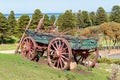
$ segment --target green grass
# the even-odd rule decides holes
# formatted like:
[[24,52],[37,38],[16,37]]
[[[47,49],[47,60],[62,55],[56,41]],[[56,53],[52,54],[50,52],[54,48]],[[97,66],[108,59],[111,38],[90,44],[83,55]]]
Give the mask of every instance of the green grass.
[[17,46],[17,44],[1,44],[0,46],[0,50],[15,50]]
[[20,55],[4,54],[0,54],[0,80],[107,80],[107,76],[109,76],[108,72],[105,71],[100,69],[88,69],[84,70],[87,72],[91,72],[88,74],[84,74],[70,71],[66,71],[56,70],[48,66],[44,65],[41,64],[41,65],[35,62],[32,62],[22,58]]

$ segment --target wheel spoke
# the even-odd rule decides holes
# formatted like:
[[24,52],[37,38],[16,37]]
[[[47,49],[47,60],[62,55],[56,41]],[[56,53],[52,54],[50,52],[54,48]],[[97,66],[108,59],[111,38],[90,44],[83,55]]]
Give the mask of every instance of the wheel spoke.
[[55,66],[57,62],[57,60],[56,60],[52,63],[55,63],[53,65]]
[[26,41],[26,45],[29,46],[29,43],[27,39]]
[[63,55],[70,54],[68,53],[60,53]]
[[63,65],[65,61],[62,57],[61,60],[63,63]]
[[28,51],[25,49],[24,48],[22,52],[23,52],[23,53]]
[[54,45],[53,43],[52,45],[55,50],[57,50],[55,46]]
[[64,59],[69,60],[69,59],[62,55],[62,59],[63,57]]
[[57,50],[59,46],[58,45],[58,41],[53,42],[55,43],[56,48]]
[[28,42],[31,43],[31,41],[32,40],[28,39]]
[[31,41],[30,38],[29,40],[28,38],[27,40],[30,45]]
[[54,54],[54,50],[51,49],[50,52],[51,53],[46,56],[53,56]]
[[65,52],[67,51],[65,50],[69,48],[66,48],[68,47],[64,48],[61,50],[62,53]]
[[30,39],[26,40],[28,41],[28,45],[31,47],[33,47],[33,43]]
[[60,65],[62,69],[63,67],[63,63],[60,57]]
[[57,54],[56,51],[53,55],[53,59],[57,58]]
[[29,58],[29,54],[27,52],[25,56],[28,60]]
[[51,49],[50,51],[50,55],[53,55],[55,51]]
[[59,58],[57,61],[57,69],[59,66]]
[[78,62],[81,60],[83,60],[83,57],[79,56]]
[[60,50],[61,45],[61,41],[59,39],[58,43],[59,41],[59,45],[58,47]]
[[90,63],[89,59],[85,59],[85,63],[83,64],[87,67],[90,67]]
[[26,57],[27,53],[26,51],[22,53],[23,57]]
[[64,45],[64,44],[63,42],[60,48],[61,49],[63,49]]
[[28,51],[31,53],[29,54],[33,54],[34,51],[32,49]]

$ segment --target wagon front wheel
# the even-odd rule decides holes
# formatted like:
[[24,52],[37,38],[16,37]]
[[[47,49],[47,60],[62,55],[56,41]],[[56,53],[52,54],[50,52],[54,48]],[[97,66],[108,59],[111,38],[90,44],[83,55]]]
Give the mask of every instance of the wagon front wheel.
[[48,62],[51,67],[64,70],[69,68],[70,63],[71,59],[72,51],[71,52],[71,47],[69,45],[68,41],[63,38],[55,38],[49,43],[48,48],[48,55],[47,53],[48,57]]
[[25,58],[30,59],[28,60],[33,60],[35,58],[36,54],[35,55],[36,48],[36,44],[33,38],[29,37],[28,37],[24,38],[24,40],[22,41],[21,48],[21,55]]

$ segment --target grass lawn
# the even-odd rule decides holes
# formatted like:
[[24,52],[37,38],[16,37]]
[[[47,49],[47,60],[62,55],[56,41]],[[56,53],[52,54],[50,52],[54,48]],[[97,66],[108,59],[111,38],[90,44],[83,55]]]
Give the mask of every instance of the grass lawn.
[[[20,55],[4,54],[0,54],[0,80],[107,80],[107,75],[108,77],[110,73],[100,69],[91,69],[89,72],[89,74],[84,74],[70,71],[66,71],[56,70],[48,66],[44,65],[41,64],[41,65],[35,62],[32,62],[22,58]],[[87,71],[88,73],[88,70]]]
[[17,46],[17,44],[1,44],[0,46],[0,50],[15,50]]

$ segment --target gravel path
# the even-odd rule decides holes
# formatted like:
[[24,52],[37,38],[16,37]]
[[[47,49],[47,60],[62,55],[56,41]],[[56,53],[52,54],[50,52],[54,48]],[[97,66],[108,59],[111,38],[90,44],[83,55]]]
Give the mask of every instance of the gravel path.
[[108,55],[108,58],[120,58],[120,53],[116,54]]
[[2,50],[4,51],[0,51],[0,53],[9,54],[14,54],[15,50]]

